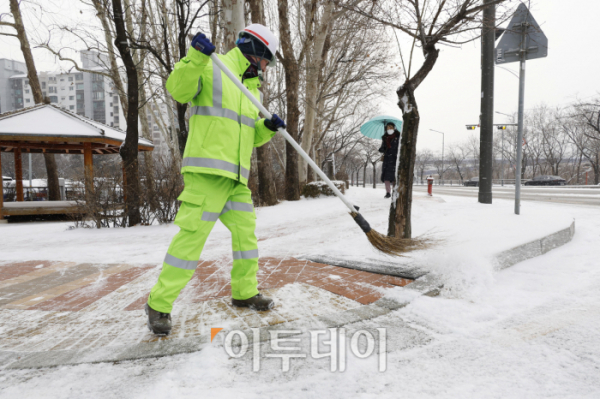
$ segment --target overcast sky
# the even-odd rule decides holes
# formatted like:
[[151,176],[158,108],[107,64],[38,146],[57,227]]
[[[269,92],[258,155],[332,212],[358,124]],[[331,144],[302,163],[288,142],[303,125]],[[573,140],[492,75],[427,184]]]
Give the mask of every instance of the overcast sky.
[[[542,103],[552,106],[566,104],[578,98],[585,99],[600,94],[600,55],[597,49],[600,32],[600,2],[596,0],[531,0],[531,12],[549,40],[548,57],[527,62],[525,98],[525,109],[531,108]],[[465,140],[468,135],[479,134],[479,130],[466,131],[465,124],[478,124],[480,108],[480,41],[476,40],[459,48],[440,46],[440,55],[434,69],[417,90],[416,96],[421,116],[418,149],[428,148],[441,153],[442,135],[428,130],[433,129],[445,132],[446,149],[453,143]],[[496,67],[495,72],[495,110],[509,114],[516,112],[518,103],[518,78],[506,70]],[[52,17],[59,19],[68,15],[83,22],[95,20],[89,12],[80,13],[84,8],[78,0],[46,0],[56,14]],[[22,61],[23,57],[16,39],[0,37],[0,58],[8,58]],[[398,81],[385,96],[381,106],[381,113],[401,117],[394,89],[402,82]],[[38,70],[49,71],[58,69],[53,56],[38,48],[34,53]],[[518,62],[501,66],[518,74]],[[506,116],[495,114],[495,123],[507,122]],[[0,12],[8,12],[8,2],[2,2]],[[395,40],[389,44],[397,49]],[[403,44],[407,43],[399,32]],[[31,17],[26,23],[34,23]],[[518,2],[512,1],[515,9]]]

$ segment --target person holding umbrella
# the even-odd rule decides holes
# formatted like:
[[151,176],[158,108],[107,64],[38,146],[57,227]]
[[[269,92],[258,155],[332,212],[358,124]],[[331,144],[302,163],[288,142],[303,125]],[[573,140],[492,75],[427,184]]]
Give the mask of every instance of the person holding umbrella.
[[400,145],[400,136],[399,129],[401,129],[403,121],[395,117],[387,115],[380,115],[372,118],[361,126],[360,131],[363,135],[369,138],[382,140],[382,144],[379,151],[383,153],[382,161],[383,165],[381,179],[385,184],[386,188],[386,193],[385,198],[391,198],[391,186],[395,184],[396,166],[396,162],[398,157]]
[[391,198],[391,186],[395,185],[396,171],[396,166],[400,137],[400,133],[396,128],[394,123],[388,122],[385,127],[385,132],[382,138],[382,144],[378,151],[383,153],[383,163],[381,177],[382,182],[384,182],[386,190],[385,198]]

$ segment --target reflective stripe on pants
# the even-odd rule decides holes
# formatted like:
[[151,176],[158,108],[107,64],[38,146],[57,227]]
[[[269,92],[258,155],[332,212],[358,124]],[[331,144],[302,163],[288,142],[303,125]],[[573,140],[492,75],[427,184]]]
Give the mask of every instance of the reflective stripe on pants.
[[184,173],[185,186],[184,193],[189,193],[183,200],[175,222],[181,229],[173,239],[166,255],[158,281],[151,291],[148,302],[151,308],[163,313],[171,313],[174,301],[193,275],[205,243],[217,219],[219,219],[230,230],[232,238],[233,264],[231,272],[231,292],[234,299],[246,299],[258,294],[256,274],[258,270],[258,257],[257,240],[254,232],[256,223],[254,210],[251,200],[251,192],[245,185],[226,177],[195,173]]

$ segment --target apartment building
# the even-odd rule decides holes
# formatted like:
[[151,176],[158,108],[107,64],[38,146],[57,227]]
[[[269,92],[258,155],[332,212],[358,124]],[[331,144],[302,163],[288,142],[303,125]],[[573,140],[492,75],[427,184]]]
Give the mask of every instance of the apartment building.
[[12,107],[11,83],[10,78],[13,76],[26,74],[26,67],[25,63],[4,58],[0,58],[0,113],[2,113],[17,109]]
[[[126,120],[118,96],[111,79],[99,73],[81,72],[74,69],[70,72],[66,73],[38,72],[43,97],[48,97],[51,103],[75,113],[105,124],[122,130],[126,130]],[[4,59],[0,59],[0,112],[7,112],[35,105],[24,63]],[[81,63],[82,69],[101,72],[107,71],[109,64],[107,57],[94,51],[81,51]],[[156,155],[164,155],[168,154],[168,148],[162,137],[156,124],[157,112],[165,113],[167,109],[153,109],[152,116],[148,118]]]

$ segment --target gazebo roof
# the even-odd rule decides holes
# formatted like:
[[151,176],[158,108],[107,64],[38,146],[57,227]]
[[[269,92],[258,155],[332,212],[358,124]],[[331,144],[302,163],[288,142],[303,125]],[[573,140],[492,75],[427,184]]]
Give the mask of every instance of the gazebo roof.
[[[50,104],[41,104],[35,106],[4,114],[0,114],[0,151],[9,152],[18,147],[29,152],[68,153],[83,153],[83,143],[92,142],[92,152],[98,154],[117,153],[126,136],[125,132],[55,106]],[[151,141],[139,137],[138,146],[139,151],[151,151],[155,148]]]

